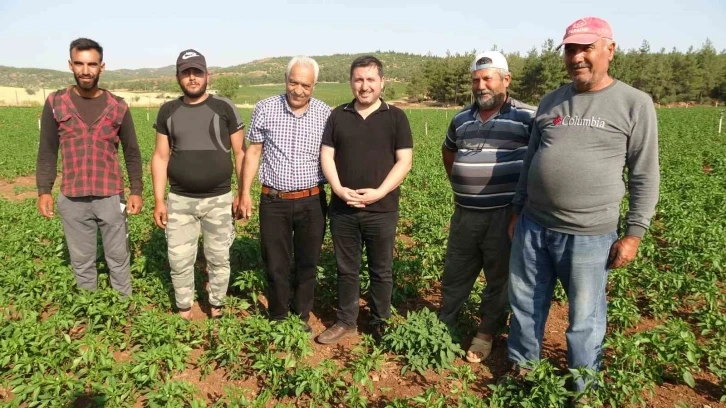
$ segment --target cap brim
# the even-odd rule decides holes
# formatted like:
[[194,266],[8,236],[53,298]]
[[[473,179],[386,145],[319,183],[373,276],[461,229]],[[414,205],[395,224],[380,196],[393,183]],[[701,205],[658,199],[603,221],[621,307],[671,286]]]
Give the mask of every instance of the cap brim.
[[590,44],[594,43],[604,37],[602,37],[596,34],[576,34],[568,37],[563,40],[556,48],[558,51],[563,45],[568,44]]
[[198,63],[192,62],[188,62],[190,63],[186,63],[178,65],[177,68],[178,72],[181,72],[190,68],[196,68],[206,73],[207,72],[207,68],[203,65]]
[[508,72],[508,68],[500,66],[496,64],[481,64],[474,66],[470,67],[470,72],[475,72],[479,70],[487,69],[491,68],[498,69],[503,69]]

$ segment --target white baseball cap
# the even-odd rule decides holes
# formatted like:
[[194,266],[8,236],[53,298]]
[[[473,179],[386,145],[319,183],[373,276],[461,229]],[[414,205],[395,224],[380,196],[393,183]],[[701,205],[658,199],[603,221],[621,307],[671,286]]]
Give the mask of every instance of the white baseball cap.
[[508,72],[508,64],[503,54],[498,51],[488,51],[481,53],[477,54],[470,67],[470,72],[472,72],[483,69],[491,68],[495,68],[502,69]]

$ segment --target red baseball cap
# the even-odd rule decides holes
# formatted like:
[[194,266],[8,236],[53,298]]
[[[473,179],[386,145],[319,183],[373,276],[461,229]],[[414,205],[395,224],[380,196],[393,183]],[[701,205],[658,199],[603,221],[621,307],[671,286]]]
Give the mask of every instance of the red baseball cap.
[[577,20],[568,26],[562,41],[556,49],[559,49],[562,45],[570,43],[579,44],[591,44],[603,38],[613,39],[612,29],[607,21],[596,17],[585,17]]

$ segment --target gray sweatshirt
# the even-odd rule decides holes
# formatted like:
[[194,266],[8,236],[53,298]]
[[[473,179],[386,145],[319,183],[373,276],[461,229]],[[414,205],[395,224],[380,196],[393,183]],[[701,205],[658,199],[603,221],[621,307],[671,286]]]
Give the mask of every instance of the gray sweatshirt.
[[514,208],[542,226],[560,232],[578,235],[598,235],[616,231],[618,224],[620,203],[625,193],[624,168],[628,169],[629,210],[626,217],[627,235],[641,237],[649,226],[658,198],[660,177],[659,172],[657,120],[653,103],[649,95],[617,80],[600,91],[578,93],[572,84],[568,84],[546,95],[540,103],[531,132],[528,150],[513,202]]

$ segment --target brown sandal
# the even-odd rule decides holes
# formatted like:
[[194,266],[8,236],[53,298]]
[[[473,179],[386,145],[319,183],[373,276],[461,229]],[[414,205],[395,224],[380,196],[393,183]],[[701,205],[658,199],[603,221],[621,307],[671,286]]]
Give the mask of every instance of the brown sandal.
[[192,311],[190,306],[189,308],[185,308],[183,309],[179,308],[179,314],[183,319],[187,320],[191,320],[192,318]]
[[492,347],[493,341],[489,341],[476,337],[472,338],[472,343],[468,350],[465,357],[468,362],[473,363],[479,363],[485,360],[490,355]]

